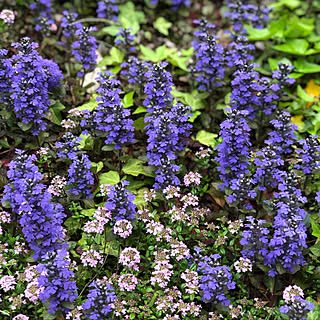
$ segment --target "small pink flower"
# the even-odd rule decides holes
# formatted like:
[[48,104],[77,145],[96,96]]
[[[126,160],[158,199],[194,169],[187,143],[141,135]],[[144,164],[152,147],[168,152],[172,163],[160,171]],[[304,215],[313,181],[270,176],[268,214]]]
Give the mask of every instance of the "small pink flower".
[[247,258],[240,257],[240,259],[234,263],[234,266],[237,272],[242,273],[240,272],[245,272],[249,271],[252,272],[252,262]]
[[283,299],[284,299],[286,303],[293,302],[294,302],[296,296],[304,297],[304,295],[303,291],[300,287],[296,285],[292,286],[291,285],[287,287],[286,287],[283,293]]
[[29,317],[25,315],[21,314],[19,314],[12,319],[14,320],[29,320]]
[[118,284],[121,291],[129,291],[129,292],[133,291],[136,287],[138,283],[138,279],[132,274],[124,274],[120,276],[118,280]]
[[125,238],[129,237],[132,233],[133,227],[130,221],[123,219],[124,220],[119,220],[115,223],[113,231],[114,233],[115,234],[123,238]]
[[138,250],[134,248],[130,247],[126,247],[121,253],[119,259],[119,263],[121,263],[129,268],[132,268],[137,271],[138,269],[138,265],[140,262],[140,254]]
[[49,26],[50,31],[54,31],[53,32],[57,30],[57,25],[55,24],[51,24],[50,28]]
[[184,184],[187,186],[191,185],[193,183],[198,186],[201,182],[201,175],[199,173],[195,172],[189,172],[188,174],[184,176]]
[[7,25],[10,25],[14,23],[15,17],[14,12],[10,10],[5,9],[0,12],[0,19],[4,20]]
[[0,279],[0,287],[6,292],[10,290],[14,290],[15,288],[16,282],[15,277],[6,275],[1,278]]
[[92,249],[89,250],[84,252],[83,252],[80,258],[84,266],[96,267],[98,263],[102,264],[103,262],[103,260],[102,251],[99,251],[99,252]]

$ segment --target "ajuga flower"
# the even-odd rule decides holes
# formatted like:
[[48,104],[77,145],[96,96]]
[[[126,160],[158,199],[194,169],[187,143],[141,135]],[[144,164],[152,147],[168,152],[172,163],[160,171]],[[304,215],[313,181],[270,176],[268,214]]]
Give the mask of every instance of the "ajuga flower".
[[72,133],[68,132],[63,135],[62,140],[63,138],[64,142],[57,142],[55,146],[59,151],[57,152],[57,156],[63,158],[67,158],[71,160],[75,159],[77,155],[77,151],[79,151],[79,145],[82,139],[79,137],[75,137]]
[[224,51],[223,46],[219,44],[214,36],[209,33],[210,28],[212,28],[212,25],[208,25],[205,20],[201,20],[200,25],[200,31],[194,33],[198,36],[200,41],[195,41],[194,46],[196,58],[195,72],[199,74],[199,75],[196,79],[199,84],[199,90],[204,90],[210,93],[214,90],[215,87],[223,85],[221,83],[224,76]]
[[10,96],[12,84],[12,78],[14,71],[11,59],[7,59],[8,50],[2,49],[0,49],[0,102],[4,104],[5,104],[6,108],[11,109],[9,107],[12,103],[10,99]]
[[40,264],[37,269],[41,274],[38,279],[39,286],[44,288],[43,292],[40,293],[40,299],[44,302],[49,303],[49,313],[55,314],[58,309],[64,312],[70,312],[69,308],[65,307],[65,302],[73,302],[77,296],[76,290],[77,290],[73,271],[69,270],[70,262],[70,258],[68,257],[68,253],[66,249],[63,249],[58,251],[49,253],[47,255],[44,259],[44,263]]
[[223,140],[221,144],[217,146],[218,154],[216,160],[221,166],[217,168],[220,172],[220,177],[223,182],[221,186],[222,190],[225,186],[230,186],[234,179],[238,179],[239,176],[244,175],[248,172],[249,160],[249,148],[251,145],[249,132],[251,132],[246,120],[247,113],[246,111],[232,110],[228,115],[228,119],[223,122],[220,126],[220,134]]
[[299,296],[297,296],[299,295],[295,296],[293,301],[292,301],[286,305],[280,307],[279,310],[282,314],[286,314],[288,315],[290,320],[307,320],[308,316],[308,313],[314,309],[315,309],[315,305],[313,303],[309,302],[308,302]]
[[22,151],[17,151],[18,155],[15,160],[9,163],[9,169],[8,173],[9,183],[4,190],[5,194],[3,199],[9,202],[13,210],[19,217],[19,222],[23,228],[22,231],[31,249],[34,249],[34,259],[38,259],[48,252],[52,252],[63,247],[63,236],[61,227],[64,216],[63,207],[59,204],[55,204],[51,203],[51,194],[47,192],[45,185],[40,183],[43,177],[36,166],[32,163],[37,159],[35,155],[29,156]]
[[231,49],[231,50],[227,52],[226,59],[227,65],[230,67],[236,66],[240,66],[245,64],[249,64],[250,61],[253,60],[253,56],[249,53],[251,52],[255,49],[254,45],[249,43],[247,38],[246,37],[242,35],[237,35],[229,45]]
[[[16,116],[25,124],[31,126],[33,135],[38,135],[40,130],[44,130],[46,128],[46,124],[43,119],[48,111],[50,103],[49,98],[49,91],[52,90],[54,85],[57,85],[62,75],[58,68],[53,62],[49,62],[41,57],[35,49],[38,45],[34,43],[30,43],[28,38],[23,38],[20,43],[15,43],[12,45],[20,51],[15,55],[12,58],[14,69],[14,73],[11,81],[12,85],[11,94],[12,103],[13,103]],[[37,85],[41,82],[41,86]],[[50,74],[51,71],[55,74]]]
[[101,0],[103,1],[98,1],[97,16],[100,18],[104,18],[116,21],[118,20],[117,14],[119,11],[119,9],[117,5],[116,4],[116,0]]
[[86,302],[82,306],[85,311],[85,315],[90,319],[95,320],[103,319],[107,316],[112,312],[111,304],[117,300],[114,290],[110,283],[109,283],[105,279],[101,280],[96,280],[91,283],[88,298]]
[[94,183],[93,173],[90,170],[92,165],[87,155],[82,154],[75,157],[77,158],[72,159],[72,163],[69,168],[68,173],[68,180],[67,185],[72,187],[67,191],[76,195],[83,194],[88,199],[91,195],[91,187]]
[[[102,72],[97,80],[101,83],[96,92],[100,95],[96,99],[99,103],[95,110],[85,112],[84,119],[80,124],[83,127],[89,128],[93,131],[97,130],[102,132],[105,137],[105,144],[114,144],[116,149],[121,149],[124,144],[129,142],[133,142],[134,131],[133,122],[130,118],[130,110],[124,108],[119,95],[121,91],[119,87],[120,82],[113,78],[111,73],[102,74]],[[82,132],[86,134],[86,131]]]
[[83,71],[79,71],[77,75],[80,77],[83,77],[85,73],[92,71],[96,65],[97,56],[96,51],[97,49],[96,38],[90,35],[92,31],[96,31],[96,27],[86,27],[81,24],[76,24],[77,28],[74,35],[78,36],[79,40],[73,42],[72,47],[73,48],[72,52],[78,62],[82,64],[83,68]]
[[132,201],[136,198],[129,190],[124,187],[130,183],[126,180],[122,180],[119,185],[116,185],[109,188],[107,195],[108,198],[105,207],[112,212],[112,215],[115,221],[126,219],[127,220],[134,220],[136,213],[136,205]]
[[51,0],[38,0],[33,3],[29,5],[31,10],[35,10],[37,13],[37,18],[35,19],[36,25],[35,29],[38,31],[42,30],[46,35],[50,35],[50,30],[54,24],[54,22],[52,12],[52,5]]
[[115,44],[120,45],[120,44],[123,46],[126,53],[131,52],[137,50],[132,45],[135,39],[135,35],[133,34],[131,34],[132,29],[130,27],[129,29],[123,28],[119,28],[119,31],[116,36],[117,36],[116,41],[115,39]]
[[76,19],[78,16],[78,14],[74,12],[69,12],[65,10],[62,13],[63,15],[61,19],[61,26],[63,29],[63,35],[67,37],[69,37],[73,35],[79,26],[79,25],[75,23]]

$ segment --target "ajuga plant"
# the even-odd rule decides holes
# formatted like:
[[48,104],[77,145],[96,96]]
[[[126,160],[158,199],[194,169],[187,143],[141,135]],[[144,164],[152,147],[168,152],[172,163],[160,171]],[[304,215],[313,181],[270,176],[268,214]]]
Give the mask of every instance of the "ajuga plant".
[[71,161],[68,171],[68,176],[67,185],[70,186],[67,192],[77,195],[83,196],[87,198],[91,197],[91,187],[94,183],[93,173],[89,170],[92,166],[92,165],[87,155],[79,153],[79,145],[82,139],[78,137],[76,138],[72,133],[68,132],[62,137],[65,142],[57,142],[55,147],[59,150],[57,153],[58,157],[65,158],[69,162]]
[[117,15],[119,11],[119,9],[116,3],[116,0],[101,0],[103,1],[98,1],[97,15],[99,18],[103,18],[115,21],[119,20],[118,19]]
[[66,307],[69,305],[77,298],[77,288],[74,277],[74,272],[70,269],[71,267],[69,255],[65,248],[57,251],[50,252],[43,258],[43,262],[37,266],[37,270],[41,273],[38,279],[39,286],[44,289],[40,294],[40,298],[44,303],[48,303],[49,307],[48,309],[49,313],[55,314],[58,310],[64,313],[70,312],[70,307]]
[[97,320],[98,319],[103,319],[109,315],[112,311],[112,307],[113,303],[117,300],[117,296],[115,295],[114,290],[110,283],[108,283],[107,279],[102,279],[100,280],[96,280],[91,283],[88,298],[83,304],[82,307],[85,312],[86,316],[89,319]]
[[132,32],[132,29],[130,27],[129,29],[123,28],[119,28],[119,32],[116,35],[117,37],[115,41],[115,44],[123,47],[126,54],[127,54],[136,50],[137,49],[133,46],[131,45],[134,43],[135,39],[135,35],[130,33]]
[[9,203],[14,213],[18,216],[18,220],[22,228],[23,233],[31,249],[34,250],[34,260],[41,259],[46,253],[58,250],[64,247],[64,241],[61,227],[62,221],[65,216],[63,208],[60,204],[55,204],[51,202],[51,194],[47,192],[45,184],[40,183],[44,176],[38,170],[37,166],[34,163],[36,159],[35,155],[28,156],[25,152],[18,150],[16,159],[9,164],[8,176],[10,183],[5,188],[5,192],[3,200]]
[[96,52],[97,48],[96,38],[91,35],[92,31],[96,31],[96,27],[88,27],[84,26],[80,23],[76,23],[76,29],[75,34],[78,38],[78,40],[72,43],[72,48],[73,48],[72,52],[78,62],[82,64],[83,70],[77,72],[78,77],[82,77],[88,72],[92,71],[96,65],[97,56]]
[[61,19],[61,26],[63,29],[63,35],[67,37],[69,37],[75,34],[76,29],[77,31],[77,25],[80,23],[76,23],[76,20],[78,16],[78,13],[74,12],[69,12],[65,10],[62,13],[63,15]]
[[176,159],[175,151],[182,150],[185,144],[181,138],[188,136],[191,126],[188,122],[188,111],[190,108],[180,104],[173,105],[173,98],[171,94],[172,78],[169,72],[165,71],[166,64],[160,65],[154,65],[151,70],[147,72],[145,76],[150,79],[143,88],[148,97],[144,101],[144,105],[147,106],[147,115],[145,118],[148,139],[147,156],[149,160],[149,164],[158,167],[156,174],[154,187],[157,189],[167,187],[169,184],[176,185],[180,183],[174,172],[179,171],[179,167],[171,162]]
[[50,30],[52,30],[52,26],[54,25],[53,15],[52,4],[51,0],[38,0],[30,4],[30,9],[36,11],[37,17],[35,20],[36,24],[35,30],[38,31],[42,31],[46,36],[50,35]]
[[[53,62],[42,58],[35,49],[39,46],[35,43],[31,43],[29,38],[23,38],[20,43],[14,43],[13,46],[18,49],[18,53],[13,56],[10,62],[6,62],[5,65],[9,69],[11,64],[13,69],[8,73],[10,88],[6,88],[10,93],[10,100],[12,104],[15,115],[26,127],[25,129],[30,128],[33,135],[38,135],[40,131],[45,130],[47,125],[44,119],[49,109],[50,103],[50,91],[57,87],[59,82],[62,77],[62,74],[58,66]],[[42,86],[36,86],[39,82]]]
[[224,49],[222,45],[218,43],[216,37],[210,33],[210,29],[214,29],[214,25],[208,24],[206,20],[202,19],[199,23],[201,29],[193,34],[198,37],[198,40],[194,41],[193,46],[195,51],[196,63],[194,68],[196,73],[198,75],[196,79],[198,83],[198,90],[204,90],[207,92],[212,93],[215,87],[222,86],[222,82],[224,78]]
[[[185,6],[190,6],[191,2],[190,0],[171,0],[168,2],[172,5],[171,9],[174,11],[178,10],[180,6],[184,5]],[[165,2],[162,0],[150,0],[150,4],[153,5],[157,5],[162,2]]]
[[123,68],[121,71],[121,75],[124,75],[127,79],[128,77],[128,83],[133,84],[137,84],[139,88],[140,92],[140,94],[142,94],[144,89],[144,85],[147,81],[145,75],[148,70],[148,68],[151,68],[151,64],[147,62],[139,60],[139,59],[134,56],[130,56],[127,60],[127,61],[122,63],[121,66]]
[[92,134],[99,134],[99,131],[105,138],[105,143],[114,145],[115,149],[121,149],[124,144],[133,142],[134,133],[133,120],[130,119],[130,109],[126,109],[124,108],[120,98],[121,89],[119,87],[121,82],[115,79],[112,73],[107,72],[105,73],[100,73],[97,79],[100,83],[99,87],[96,91],[99,95],[95,100],[99,103],[93,111],[85,110],[84,115],[84,119],[80,122],[80,126],[86,129],[83,134],[87,133],[89,128]]

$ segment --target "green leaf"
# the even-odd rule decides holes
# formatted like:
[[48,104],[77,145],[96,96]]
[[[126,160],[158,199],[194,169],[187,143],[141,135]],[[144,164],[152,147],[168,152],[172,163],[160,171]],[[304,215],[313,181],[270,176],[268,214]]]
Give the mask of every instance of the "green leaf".
[[172,23],[168,21],[164,18],[163,17],[159,17],[153,24],[154,28],[164,35],[168,36],[168,30],[172,25]]
[[314,19],[309,19],[295,16],[291,16],[289,20],[287,22],[287,28],[284,33],[285,38],[302,38],[306,37],[311,34],[314,29]]
[[132,91],[128,93],[124,96],[122,103],[123,102],[124,109],[125,108],[129,108],[129,107],[133,106],[134,103],[132,102],[134,101],[133,98],[135,92],[133,91]]
[[272,48],[276,49],[276,50],[292,54],[301,55],[305,55],[309,46],[309,44],[307,40],[303,39],[290,39],[284,44],[272,46]]
[[218,136],[217,134],[211,133],[204,130],[201,130],[197,133],[195,141],[196,140],[205,145],[213,148],[216,146],[216,142],[215,138],[219,137]]
[[165,51],[166,51],[166,46],[164,45],[159,47],[154,51],[142,45],[140,45],[140,49],[142,54],[141,58],[144,60],[151,61],[155,63],[163,60],[166,59],[167,55]]
[[281,0],[272,4],[272,7],[277,8],[281,8],[283,5],[287,7],[292,10],[295,9],[301,5],[301,1],[299,0]]
[[150,189],[146,188],[142,188],[140,189],[136,192],[136,197],[134,201],[132,202],[137,205],[136,206],[140,209],[146,204],[144,197],[144,193]]
[[144,121],[144,117],[142,117],[138,118],[138,119],[134,121],[134,126],[136,130],[140,130],[144,129],[144,128],[146,124]]
[[89,110],[91,111],[95,109],[98,104],[98,101],[97,103],[96,99],[98,95],[97,94],[93,94],[93,96],[88,103],[82,105],[76,108],[76,109],[81,110]]
[[99,31],[103,34],[108,34],[114,37],[115,36],[116,36],[119,31],[119,26],[114,25],[112,26],[108,26],[101,29],[103,30]]
[[103,58],[98,65],[98,67],[100,67],[112,65],[117,65],[122,63],[124,59],[125,53],[115,47],[112,47],[110,51],[110,55]]
[[203,96],[203,94],[200,94],[197,90],[193,90],[192,93],[185,93],[177,91],[173,91],[171,92],[174,97],[178,98],[179,101],[184,104],[187,105],[191,106],[191,107],[193,111],[200,110],[204,109],[206,105],[203,99],[205,99],[208,95],[206,92]]
[[32,126],[32,123],[30,123],[26,124],[22,122],[18,122],[18,126],[24,131],[28,131]]
[[103,167],[103,162],[101,161],[97,162],[99,163],[91,162],[92,165],[91,170],[91,171],[96,174],[96,173],[100,172]]
[[136,107],[138,108],[131,114],[135,114],[146,113],[146,108],[142,107],[138,106],[140,107]]
[[115,185],[119,183],[120,181],[120,177],[118,173],[119,172],[113,171],[108,171],[110,172],[100,174],[99,177],[99,185],[104,184]]
[[273,34],[272,33],[268,28],[261,29],[257,29],[248,25],[246,25],[245,28],[247,30],[248,34],[248,39],[252,41],[263,40],[267,40],[271,38]]
[[80,213],[85,216],[89,217],[93,216],[93,215],[96,210],[97,209],[82,209]]
[[60,110],[61,111],[65,109],[65,106],[59,101],[56,102],[56,103],[49,108],[50,113],[51,113],[52,118],[51,120],[49,116],[49,118],[52,122],[58,125],[61,125],[62,117]]
[[132,29],[131,33],[135,34],[139,31],[140,27],[140,24],[146,23],[147,21],[144,12],[140,11],[136,9],[134,4],[130,1],[127,1],[123,4],[118,6],[120,11],[118,16],[118,20],[123,28],[130,28]]
[[314,97],[311,96],[305,91],[304,90],[299,84],[297,88],[297,93],[299,97],[305,101],[309,102],[313,102],[314,101]]
[[271,70],[274,71],[278,69],[279,67],[278,68],[278,63],[282,63],[292,65],[292,63],[289,59],[285,58],[279,59],[281,60],[269,58],[268,60]]
[[320,241],[318,242],[314,245],[311,247],[310,246],[310,250],[312,253],[313,254],[317,257],[320,257]]
[[129,174],[134,176],[138,176],[140,174],[144,174],[143,165],[143,161],[138,159],[131,159],[123,166],[122,170],[125,174]]
[[294,62],[295,70],[295,71],[303,73],[315,73],[320,72],[320,65],[319,65],[312,63],[311,63],[304,58],[300,57],[297,61]]
[[83,150],[93,150],[94,141],[91,135],[90,134],[86,135],[81,134],[80,137],[82,140],[80,141],[79,148]]
[[312,235],[318,238],[320,238],[320,224],[316,223],[315,220],[314,216],[311,216],[311,221],[312,231]]

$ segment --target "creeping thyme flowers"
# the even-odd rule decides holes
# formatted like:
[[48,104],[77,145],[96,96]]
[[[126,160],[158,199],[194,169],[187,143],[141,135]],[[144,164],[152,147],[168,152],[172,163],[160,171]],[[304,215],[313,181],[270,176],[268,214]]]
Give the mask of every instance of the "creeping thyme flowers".
[[15,17],[14,12],[10,10],[4,9],[0,12],[0,19],[4,20],[5,23],[9,26],[14,23]]

